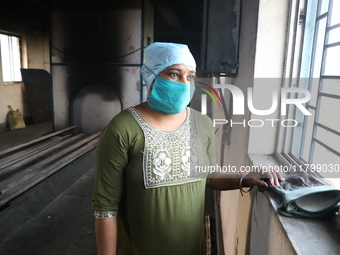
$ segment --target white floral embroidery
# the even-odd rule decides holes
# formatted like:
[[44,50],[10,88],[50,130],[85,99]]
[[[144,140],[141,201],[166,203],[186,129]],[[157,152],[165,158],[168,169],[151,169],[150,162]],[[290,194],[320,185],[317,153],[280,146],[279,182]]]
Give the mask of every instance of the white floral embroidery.
[[143,131],[145,139],[145,145],[143,155],[143,168],[144,184],[147,189],[152,188],[182,184],[190,182],[198,181],[203,179],[203,173],[196,171],[196,166],[204,166],[202,150],[198,133],[195,123],[195,114],[191,112],[189,107],[188,109],[188,116],[185,122],[179,129],[172,131],[160,131],[154,128],[145,121],[133,107],[128,108],[128,110],[135,119]]
[[154,156],[153,162],[154,168],[154,173],[159,176],[162,181],[166,175],[167,176],[171,170],[171,165],[172,161],[169,154],[166,150],[161,150],[157,152],[156,152]]

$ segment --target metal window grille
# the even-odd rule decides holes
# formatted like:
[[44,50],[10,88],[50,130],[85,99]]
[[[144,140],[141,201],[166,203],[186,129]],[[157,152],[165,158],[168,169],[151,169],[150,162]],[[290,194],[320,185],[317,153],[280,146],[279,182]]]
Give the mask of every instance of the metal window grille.
[[[278,151],[278,157],[289,163],[316,164],[340,164],[340,0],[296,0],[292,2],[292,12],[289,39],[290,46],[287,49],[286,86],[297,86],[308,89],[311,93],[311,99],[305,106],[312,116],[303,115],[300,111],[293,107],[290,110],[290,116],[294,117],[298,124],[294,129],[286,129],[282,130],[281,135],[282,142],[279,142]],[[293,98],[299,95],[291,95]]]

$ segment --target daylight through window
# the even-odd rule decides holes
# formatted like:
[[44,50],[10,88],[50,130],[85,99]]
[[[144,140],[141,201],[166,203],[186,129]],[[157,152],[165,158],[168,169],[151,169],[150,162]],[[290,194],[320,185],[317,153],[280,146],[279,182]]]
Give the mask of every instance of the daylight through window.
[[22,80],[20,70],[21,66],[20,43],[20,39],[19,37],[2,34],[0,34],[1,61],[2,70],[3,82],[7,83],[12,82],[19,82]]

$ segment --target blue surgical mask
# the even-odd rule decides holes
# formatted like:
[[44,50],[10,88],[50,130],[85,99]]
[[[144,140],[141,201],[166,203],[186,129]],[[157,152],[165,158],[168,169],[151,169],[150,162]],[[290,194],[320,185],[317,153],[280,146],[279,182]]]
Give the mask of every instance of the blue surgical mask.
[[181,113],[189,103],[191,101],[195,88],[194,84],[188,84],[172,81],[159,76],[156,76],[152,89],[151,94],[148,100],[148,103],[151,108],[159,112],[170,115],[175,114]]

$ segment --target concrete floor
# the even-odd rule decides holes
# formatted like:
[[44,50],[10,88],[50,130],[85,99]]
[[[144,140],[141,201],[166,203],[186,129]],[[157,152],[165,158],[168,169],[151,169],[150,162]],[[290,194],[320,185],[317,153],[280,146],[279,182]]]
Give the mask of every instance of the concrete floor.
[[[62,255],[66,254],[79,255],[85,255],[96,254],[93,212],[91,208],[91,199],[94,180],[95,150],[92,150],[18,198],[11,202],[9,206],[0,212],[0,255],[17,255],[21,254],[30,255]],[[51,131],[50,126],[46,123],[39,126],[31,127],[22,130],[10,131],[0,134],[0,151],[38,137]]]

